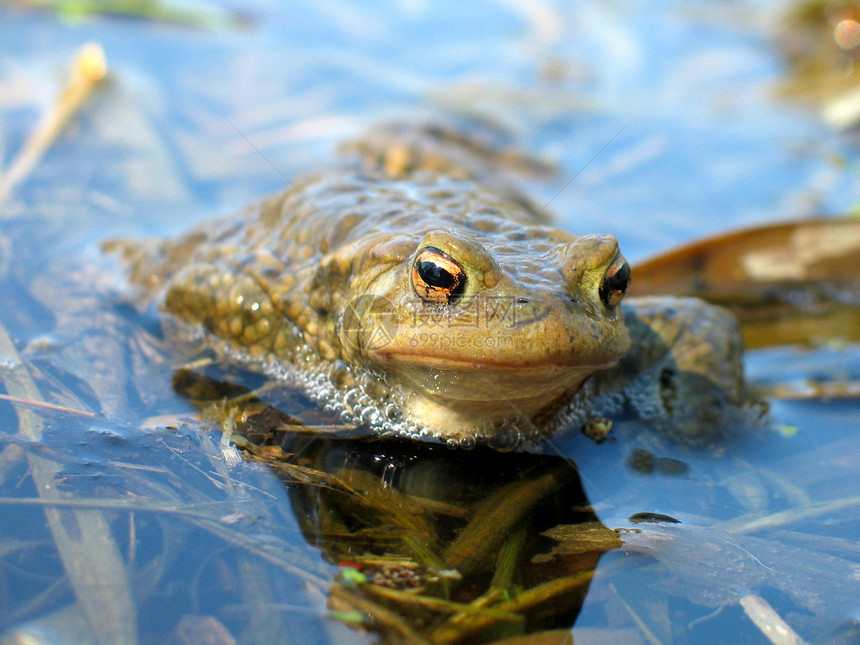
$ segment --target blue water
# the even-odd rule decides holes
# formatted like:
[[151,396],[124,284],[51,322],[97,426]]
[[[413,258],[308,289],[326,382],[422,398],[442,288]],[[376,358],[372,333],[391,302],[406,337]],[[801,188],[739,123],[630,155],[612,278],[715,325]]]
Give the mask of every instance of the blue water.
[[[492,120],[510,129],[530,152],[558,163],[558,176],[528,186],[570,230],[614,233],[628,259],[635,260],[707,233],[790,217],[843,213],[860,203],[857,146],[822,122],[815,109],[776,97],[784,66],[773,45],[775,20],[787,3],[768,0],[723,3],[628,0],[617,2],[431,2],[424,0],[310,2],[247,1],[210,5],[248,20],[243,27],[206,30],[117,17],[73,21],[0,3],[0,149],[7,164],[54,100],[69,60],[81,44],[97,40],[105,49],[112,78],[16,191],[0,231],[20,237],[32,267],[64,255],[86,257],[96,240],[122,235],[168,235],[285,186],[285,178],[330,160],[334,144],[385,118],[416,114],[463,113]],[[662,445],[654,454],[686,464],[684,473],[639,472],[627,465],[636,439],[619,427],[619,439],[598,446],[580,436],[557,446],[578,464],[584,487],[600,519],[614,528],[638,511],[667,514],[694,526],[770,514],[796,506],[849,498],[860,489],[855,402],[774,402],[772,431],[740,439],[715,454]],[[283,484],[262,466],[240,461],[228,480],[248,495],[248,507],[235,508],[237,492],[212,483],[204,454],[216,454],[218,437],[183,429],[165,437],[133,429],[151,410],[141,401],[133,414],[101,433],[82,422],[58,422],[42,443],[64,456],[69,485],[85,498],[104,485],[144,487],[134,494],[184,504],[224,505],[220,516],[237,517],[247,538],[307,567],[319,585],[276,566],[268,581],[280,603],[276,613],[304,643],[365,639],[327,616],[323,589],[335,570],[304,537]],[[128,528],[116,538],[126,547],[136,539],[138,563],[151,563],[165,551],[173,557],[157,594],[148,589],[138,617],[142,642],[158,642],[188,614],[214,614],[237,633],[247,606],[228,575],[235,547],[195,524],[174,535],[170,517],[142,513],[137,535]],[[28,621],[44,621],[44,613],[26,611],[8,584],[34,596],[44,589],[37,576],[63,577],[56,556],[40,566],[50,538],[38,509],[0,505],[0,535],[11,545],[24,541],[42,545],[4,562],[0,593],[0,633]],[[604,556],[576,629],[636,629],[630,618],[606,611],[614,594],[635,588],[649,563],[633,556]],[[849,378],[857,372],[857,353],[830,350],[803,355],[762,353],[748,357],[748,374],[756,382],[809,378]],[[664,583],[648,594],[669,594],[678,627],[657,634],[663,640],[766,642],[734,603],[707,632],[685,629],[715,609],[705,604],[683,603],[684,594]],[[790,542],[780,531],[843,539],[855,548],[840,555],[857,566],[860,513],[856,504],[773,527],[758,535]],[[151,492],[115,461],[181,472],[196,499],[177,481]],[[859,616],[840,606],[801,634],[812,640],[838,633]],[[27,471],[19,462],[3,485],[3,497],[17,496]],[[19,350],[46,330],[15,328]],[[792,617],[797,609],[781,590],[770,600]],[[5,433],[14,434],[15,416],[4,407]],[[54,610],[72,601],[66,588],[57,603],[39,605]],[[170,414],[187,414],[191,408],[177,397]],[[643,596],[633,610],[641,614],[653,608]],[[16,281],[6,281],[7,298],[17,298]],[[28,272],[18,265],[13,272],[21,282]],[[855,631],[835,642],[857,642]]]

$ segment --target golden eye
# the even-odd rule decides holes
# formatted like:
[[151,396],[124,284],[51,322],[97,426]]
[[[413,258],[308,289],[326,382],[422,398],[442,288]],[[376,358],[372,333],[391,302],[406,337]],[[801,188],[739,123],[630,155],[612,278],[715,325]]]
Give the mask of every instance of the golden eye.
[[446,304],[460,296],[463,292],[466,280],[466,276],[462,269],[457,263],[435,247],[426,247],[415,258],[412,269],[412,284],[417,294],[423,299],[433,303]]
[[631,271],[629,265],[623,256],[619,255],[608,269],[599,290],[599,294],[601,299],[607,308],[612,309],[620,303],[623,298],[630,283],[631,277]]

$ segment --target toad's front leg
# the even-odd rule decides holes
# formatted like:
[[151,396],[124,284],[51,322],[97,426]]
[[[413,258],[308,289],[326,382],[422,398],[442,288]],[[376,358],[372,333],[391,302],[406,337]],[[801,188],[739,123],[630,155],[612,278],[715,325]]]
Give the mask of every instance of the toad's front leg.
[[624,307],[625,321],[630,332],[632,348],[613,371],[623,384],[625,398],[640,417],[657,425],[662,432],[674,439],[693,444],[705,443],[725,433],[728,426],[736,420],[745,403],[741,336],[737,321],[731,313],[720,307],[692,298],[650,297],[631,299]]

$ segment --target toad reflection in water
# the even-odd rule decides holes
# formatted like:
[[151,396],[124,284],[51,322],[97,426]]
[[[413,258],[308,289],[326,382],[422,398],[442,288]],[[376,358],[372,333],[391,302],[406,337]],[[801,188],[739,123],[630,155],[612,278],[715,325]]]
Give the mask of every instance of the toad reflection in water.
[[[822,633],[836,625],[843,634],[831,642],[855,642],[856,630],[847,618],[860,607],[859,568],[852,561],[809,548],[800,548],[761,538],[679,523],[671,517],[645,512],[620,520],[623,528],[610,529],[599,520],[583,490],[577,466],[566,458],[528,453],[501,453],[481,445],[470,452],[402,439],[323,437],[317,434],[270,432],[261,443],[280,442],[280,461],[270,463],[284,478],[293,510],[305,539],[341,570],[329,588],[328,608],[353,627],[377,631],[389,642],[485,642],[526,635],[547,643],[568,643],[587,598],[592,621],[595,611],[600,615],[597,625],[606,626],[605,612],[616,627],[600,629],[595,641],[645,642],[638,630],[628,630],[638,612],[651,624],[660,622],[658,613],[673,611],[674,620],[689,624],[686,636],[708,633],[714,610],[751,614],[749,604],[776,601],[795,627],[809,633]],[[645,577],[616,577],[618,565],[629,570],[635,559]],[[270,424],[272,408],[259,413]],[[255,425],[253,414],[245,423]]]
[[[622,545],[616,533],[599,523],[585,498],[575,465],[562,458],[520,453],[502,453],[478,446],[473,452],[451,451],[442,446],[398,440],[351,440],[310,437],[290,442],[294,455],[289,462],[307,473],[318,468],[326,483],[290,481],[288,485],[294,510],[306,539],[321,550],[326,560],[342,568],[329,593],[329,607],[346,620],[371,621],[367,626],[396,642],[478,642],[529,633],[571,629],[585,597],[600,554]],[[563,524],[577,530],[579,551],[557,558],[547,555],[555,542],[541,533]]]
[[743,404],[741,344],[736,322],[727,311],[691,298],[636,298],[622,304],[631,273],[613,235],[574,235],[547,225],[541,210],[509,186],[511,151],[473,131],[466,134],[432,126],[381,126],[348,148],[341,168],[306,176],[285,192],[220,221],[206,223],[174,241],[121,244],[134,280],[161,301],[180,343],[203,330],[222,355],[260,366],[268,375],[296,377],[310,396],[350,420],[381,433],[467,445],[484,442],[507,448],[538,442],[564,428],[580,426],[590,417],[617,412],[624,404],[666,433],[690,443],[706,443],[723,431]]

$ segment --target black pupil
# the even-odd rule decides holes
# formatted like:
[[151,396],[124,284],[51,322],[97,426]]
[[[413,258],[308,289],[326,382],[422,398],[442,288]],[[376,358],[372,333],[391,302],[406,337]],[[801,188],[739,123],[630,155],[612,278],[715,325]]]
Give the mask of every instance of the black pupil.
[[629,265],[625,262],[613,275],[606,277],[600,288],[599,293],[601,300],[608,306],[611,294],[617,292],[624,293],[629,285],[631,273]]
[[625,263],[616,273],[607,280],[607,286],[612,291],[626,291],[630,278],[630,269],[629,264]]
[[421,277],[429,286],[447,290],[453,289],[457,284],[457,277],[442,267],[432,261],[422,260],[417,263],[417,269],[418,273]]

